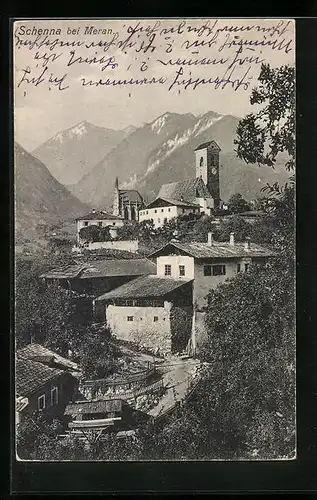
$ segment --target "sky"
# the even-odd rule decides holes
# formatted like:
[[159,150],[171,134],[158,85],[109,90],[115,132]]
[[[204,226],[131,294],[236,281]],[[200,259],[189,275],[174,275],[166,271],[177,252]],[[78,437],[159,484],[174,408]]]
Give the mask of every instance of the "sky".
[[[96,125],[114,129],[121,129],[130,125],[139,126],[146,122],[150,122],[166,112],[202,114],[211,110],[223,114],[231,114],[240,117],[253,110],[249,101],[252,87],[256,85],[261,66],[260,62],[245,59],[250,57],[267,62],[272,66],[294,64],[295,55],[294,38],[294,22],[285,20],[222,19],[168,20],[77,20],[32,20],[16,22],[14,26],[14,108],[15,140],[27,150],[31,151],[57,133],[85,120]],[[183,67],[183,78],[207,78],[221,77],[230,64],[234,65],[234,78],[242,78],[248,68],[248,89],[241,87],[235,92],[229,84],[223,89],[210,85],[200,85],[194,90],[191,85],[186,91],[183,85],[175,84],[171,90],[167,89],[175,79],[177,70]],[[101,79],[144,78],[167,78],[165,85],[82,86],[82,78],[93,81]],[[171,59],[174,63],[178,58],[182,60],[223,59],[224,63],[193,65],[163,65]],[[81,47],[44,45],[40,47],[32,44],[36,38],[40,42],[44,40],[69,42],[85,42]],[[110,41],[117,32],[116,44],[104,52],[104,47],[93,47],[87,48],[87,44]],[[118,66],[101,69],[103,64],[86,62],[94,58],[113,59]],[[53,79],[67,75],[61,85],[69,87],[63,91],[48,82],[50,73]],[[85,29],[92,26],[97,29],[112,30],[112,34],[85,34]],[[118,47],[118,41],[127,39],[135,43],[134,47]],[[240,48],[234,42],[248,42],[239,56],[235,52]],[[38,33],[40,29],[56,30],[47,36]],[[42,82],[36,84],[36,79],[46,68]],[[148,70],[141,72],[140,66],[145,62]],[[80,57],[87,61],[74,63]],[[23,75],[30,80],[34,78],[33,83],[24,79]],[[261,39],[264,44],[257,46]],[[148,44],[150,49],[143,52]],[[68,32],[75,29],[76,34]],[[24,73],[27,68],[31,73]]]

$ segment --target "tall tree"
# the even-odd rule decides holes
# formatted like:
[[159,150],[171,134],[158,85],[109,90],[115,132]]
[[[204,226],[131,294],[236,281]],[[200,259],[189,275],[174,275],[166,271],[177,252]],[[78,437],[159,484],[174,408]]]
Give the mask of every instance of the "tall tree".
[[296,111],[295,102],[295,68],[290,66],[284,66],[272,69],[269,64],[262,64],[259,79],[259,86],[252,90],[250,101],[251,105],[258,105],[260,109],[255,113],[249,114],[239,122],[237,129],[237,137],[235,141],[238,157],[249,163],[256,163],[274,167],[278,154],[284,152],[288,154],[288,159],[285,166],[289,170],[293,170],[295,165],[295,115]]

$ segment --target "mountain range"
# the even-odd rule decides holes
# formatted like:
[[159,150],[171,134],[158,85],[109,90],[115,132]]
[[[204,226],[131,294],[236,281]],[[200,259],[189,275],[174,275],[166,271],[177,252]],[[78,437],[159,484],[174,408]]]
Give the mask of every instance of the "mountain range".
[[284,170],[285,159],[281,158],[275,169],[247,164],[236,157],[234,141],[239,118],[229,115],[223,115],[210,111],[202,115],[166,113],[159,117],[151,123],[147,123],[133,131],[119,143],[109,152],[87,173],[78,182],[68,186],[74,195],[84,202],[96,207],[103,207],[111,208],[115,177],[119,176],[119,183],[121,188],[137,188],[148,202],[154,199],[162,184],[195,176],[195,164],[194,149],[202,143],[212,139],[216,140],[221,148],[220,158],[221,166],[220,174],[221,198],[226,201],[234,193],[240,192],[248,201],[259,195],[261,187],[268,183],[278,182],[283,185],[288,179],[288,173]]
[[114,130],[96,126],[86,121],[83,121],[70,128],[57,134],[41,145],[32,152],[32,155],[44,163],[54,177],[64,185],[75,184],[86,174],[119,143],[128,135],[136,129],[132,126],[122,130]]
[[38,147],[32,155],[15,143],[16,205],[16,223],[17,235],[24,237],[34,235],[39,224],[54,223],[73,219],[94,207],[103,207],[111,210],[115,177],[119,177],[120,188],[137,188],[147,201],[154,199],[163,184],[195,176],[195,147],[214,138],[221,148],[220,159],[220,185],[221,197],[225,202],[233,193],[239,193],[248,200],[254,199],[265,184],[277,182],[282,185],[288,180],[289,174],[284,168],[285,158],[281,157],[275,169],[247,164],[236,157],[234,141],[239,118],[229,115],[223,115],[210,111],[202,115],[166,113],[149,123],[136,127],[132,125],[121,131],[117,131],[96,126],[84,121],[58,134]]
[[38,227],[42,224],[55,223],[59,221],[74,218],[85,213],[89,209],[86,204],[80,201],[72,194],[60,183],[54,178],[44,164],[22,148],[19,144],[15,143],[14,149],[15,159],[15,210],[16,242],[22,242],[28,238],[35,238],[38,234]]

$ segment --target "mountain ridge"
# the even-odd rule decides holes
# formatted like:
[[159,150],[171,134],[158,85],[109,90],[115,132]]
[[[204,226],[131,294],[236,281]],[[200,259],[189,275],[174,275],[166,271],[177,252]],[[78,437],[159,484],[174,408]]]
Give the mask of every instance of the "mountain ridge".
[[66,186],[77,182],[86,174],[108,153],[129,134],[129,130],[115,130],[95,125],[86,120],[82,120],[74,125],[57,133],[32,151],[32,155],[44,163],[55,178],[60,182]]
[[64,186],[55,179],[44,164],[16,142],[14,145],[15,169],[15,212],[16,240],[19,241],[29,237],[34,238],[38,233],[38,229],[40,225],[52,224],[62,220],[71,219],[83,214],[89,210],[89,206],[79,200]]

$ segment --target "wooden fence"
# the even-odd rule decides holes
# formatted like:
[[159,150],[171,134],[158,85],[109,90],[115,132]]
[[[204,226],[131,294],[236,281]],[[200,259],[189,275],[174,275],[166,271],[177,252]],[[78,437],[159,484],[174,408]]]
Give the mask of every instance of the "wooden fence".
[[164,379],[160,379],[160,380],[136,390],[127,391],[127,392],[114,395],[108,395],[102,396],[101,400],[108,400],[106,401],[113,400],[121,399],[123,400],[134,399],[140,396],[159,389],[164,387],[163,380]]
[[155,364],[150,364],[150,367],[146,370],[141,371],[123,378],[114,380],[104,379],[86,380],[82,383],[83,389],[89,389],[93,388],[96,390],[100,389],[105,390],[108,388],[112,387],[128,385],[138,382],[142,382],[146,380],[156,373],[156,369]]

